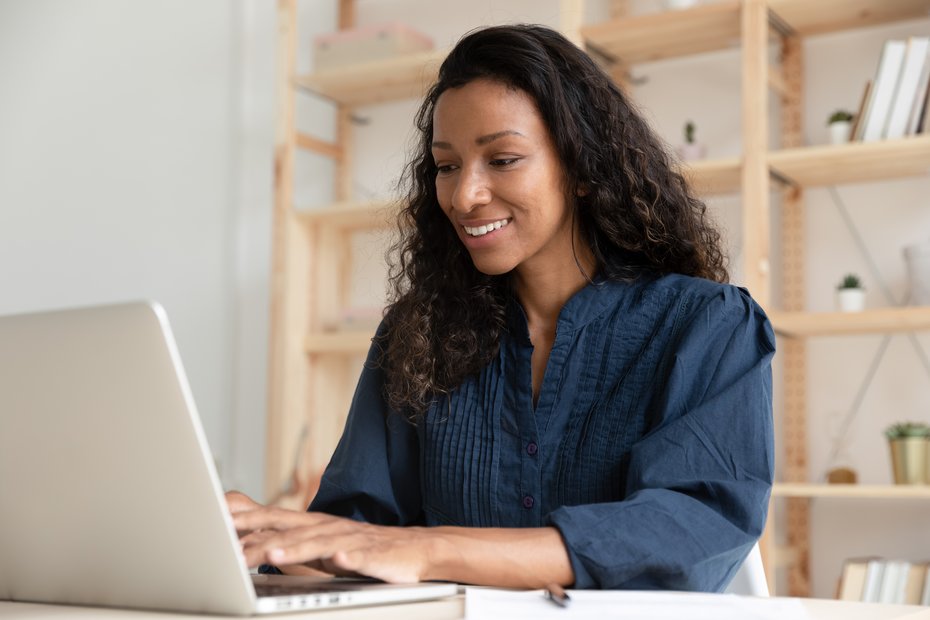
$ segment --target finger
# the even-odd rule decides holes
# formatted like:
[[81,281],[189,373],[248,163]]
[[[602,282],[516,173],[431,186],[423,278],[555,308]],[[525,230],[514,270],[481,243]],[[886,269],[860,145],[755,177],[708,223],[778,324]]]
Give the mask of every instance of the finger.
[[257,545],[246,548],[244,552],[250,561],[262,561],[275,565],[285,565],[312,562],[330,558],[339,550],[362,548],[371,544],[370,538],[357,532],[340,535],[330,535],[320,536],[315,534],[312,528],[307,528],[300,532],[289,532],[275,536]]
[[419,582],[419,578],[414,568],[397,561],[389,555],[374,549],[358,549],[349,551],[339,551],[333,554],[330,563],[339,570],[375,578],[390,583],[406,584]]
[[319,513],[311,513],[277,508],[261,507],[256,509],[240,512],[233,514],[233,520],[237,530],[248,531],[263,529],[271,529],[284,530],[296,527],[311,525],[317,525],[339,518]]
[[236,491],[230,491],[225,494],[225,498],[229,511],[233,514],[248,510],[253,510],[262,506],[243,493]]
[[253,546],[261,544],[277,533],[272,530],[259,530],[246,533],[240,535],[240,544],[243,548],[247,546]]

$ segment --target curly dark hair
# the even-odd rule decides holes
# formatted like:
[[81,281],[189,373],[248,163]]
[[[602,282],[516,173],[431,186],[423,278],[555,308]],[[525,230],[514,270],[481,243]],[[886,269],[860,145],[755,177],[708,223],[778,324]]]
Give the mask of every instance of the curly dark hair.
[[566,199],[571,201],[579,230],[590,247],[602,278],[631,281],[646,274],[680,273],[722,282],[729,280],[720,235],[707,215],[705,204],[694,196],[663,144],[628,99],[590,57],[556,31],[539,25],[509,25],[476,29],[462,38],[442,63],[439,74],[416,115],[417,142],[400,182],[404,198],[398,223],[400,237],[390,250],[389,299],[385,322],[377,341],[381,346],[381,365],[386,374],[385,395],[390,406],[413,421],[437,400],[487,365],[497,354],[511,288],[509,275],[489,276],[478,271],[438,202],[435,183],[437,169],[431,152],[434,108],[441,94],[477,79],[490,79],[530,95],[550,133],[566,176]]

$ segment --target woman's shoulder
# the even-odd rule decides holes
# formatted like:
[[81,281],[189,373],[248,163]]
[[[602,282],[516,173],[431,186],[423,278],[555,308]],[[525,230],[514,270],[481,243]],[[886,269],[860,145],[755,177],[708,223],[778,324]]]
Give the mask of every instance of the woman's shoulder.
[[715,330],[736,328],[740,324],[753,324],[760,328],[766,341],[772,338],[768,317],[746,288],[727,283],[716,282],[703,278],[679,274],[642,276],[632,283],[610,282],[607,286],[616,292],[618,303],[621,298],[627,300],[616,307],[620,315],[630,311],[652,316],[658,322],[670,322],[679,327],[700,327]]
[[640,280],[639,287],[644,297],[661,297],[676,301],[676,305],[682,305],[692,309],[711,308],[720,312],[738,311],[765,314],[746,288],[728,283],[721,283],[698,277],[673,273],[659,276],[645,277]]

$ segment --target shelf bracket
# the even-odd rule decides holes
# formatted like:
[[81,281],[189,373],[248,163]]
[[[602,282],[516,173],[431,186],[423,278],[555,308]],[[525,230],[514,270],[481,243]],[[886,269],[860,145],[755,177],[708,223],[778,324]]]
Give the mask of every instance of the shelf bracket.
[[343,149],[338,145],[334,143],[321,140],[307,134],[297,132],[297,146],[304,149],[335,159],[339,159],[342,155]]

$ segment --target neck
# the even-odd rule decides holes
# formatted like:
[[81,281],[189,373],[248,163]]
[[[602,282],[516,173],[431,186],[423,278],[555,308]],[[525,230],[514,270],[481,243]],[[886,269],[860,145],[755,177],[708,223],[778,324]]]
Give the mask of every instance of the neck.
[[596,271],[596,262],[592,254],[585,244],[576,244],[578,263],[573,258],[559,263],[554,269],[552,265],[535,266],[531,265],[522,265],[514,272],[514,290],[523,307],[529,325],[546,329],[554,329],[561,309],[572,296],[586,286]]

